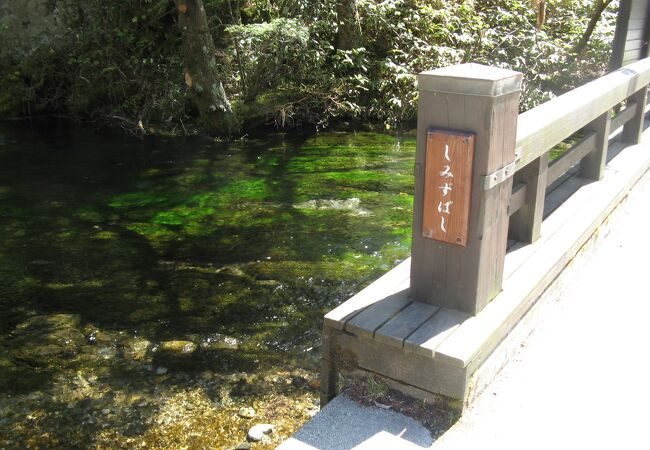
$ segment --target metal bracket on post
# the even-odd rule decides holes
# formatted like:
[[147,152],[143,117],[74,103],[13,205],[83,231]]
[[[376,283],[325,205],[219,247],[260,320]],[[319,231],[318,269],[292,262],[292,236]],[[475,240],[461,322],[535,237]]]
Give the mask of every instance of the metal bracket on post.
[[515,170],[515,160],[513,162],[502,168],[495,171],[490,174],[482,176],[480,184],[483,190],[488,190],[499,184],[513,175]]
[[520,147],[515,150],[515,161],[514,161],[502,168],[495,171],[490,174],[485,175],[481,177],[480,182],[482,190],[488,190],[499,184],[514,175],[516,162],[521,157],[522,153],[522,148]]

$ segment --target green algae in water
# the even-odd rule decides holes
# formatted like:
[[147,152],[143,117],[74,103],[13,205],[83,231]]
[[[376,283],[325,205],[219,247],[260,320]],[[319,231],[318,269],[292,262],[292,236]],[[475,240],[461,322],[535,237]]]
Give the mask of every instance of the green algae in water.
[[[322,314],[409,255],[414,140],[373,133],[329,133],[291,138],[275,135],[233,144],[216,144],[200,139],[134,141],[118,136],[76,135],[65,130],[54,136],[21,132],[6,141],[17,144],[3,148],[0,184],[3,188],[2,209],[9,218],[1,224],[4,236],[12,236],[1,243],[2,267],[23,267],[3,271],[1,287],[11,299],[3,301],[3,329],[7,330],[32,313],[73,312],[97,326],[143,333],[152,340],[197,333],[227,332],[252,345],[274,348],[281,351],[315,346]],[[300,304],[304,310],[287,308],[292,303]]]
[[54,389],[62,383],[81,383],[76,373],[98,378],[97,386],[145,383],[150,374],[139,365],[127,373],[116,369],[124,366],[121,343],[135,336],[151,341],[188,340],[200,345],[208,336],[223,335],[238,342],[236,350],[202,351],[196,370],[210,370],[223,375],[238,371],[259,372],[287,367],[315,368],[322,315],[408,256],[410,248],[413,180],[411,174],[415,149],[414,139],[371,133],[334,133],[289,137],[277,135],[220,145],[205,139],[129,139],[121,136],[97,135],[66,126],[26,129],[0,126],[0,133],[8,136],[0,154],[0,234],[0,372],[13,378],[33,368],[13,358],[9,348],[16,325],[38,315],[72,314],[79,315],[82,327],[92,327],[112,337],[100,345],[92,334],[71,353],[47,359],[21,384],[0,376],[0,394]]

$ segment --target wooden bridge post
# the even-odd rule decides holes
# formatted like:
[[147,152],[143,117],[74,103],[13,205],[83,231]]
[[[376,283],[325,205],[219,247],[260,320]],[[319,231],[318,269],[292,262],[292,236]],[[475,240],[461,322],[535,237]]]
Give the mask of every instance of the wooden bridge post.
[[520,184],[525,184],[525,199],[522,207],[518,210],[510,217],[509,233],[509,238],[522,242],[531,243],[535,242],[540,236],[543,216],[549,155],[548,152],[529,163],[515,174],[513,184],[516,186]]
[[595,149],[582,159],[580,164],[581,176],[588,179],[599,180],[603,178],[606,165],[606,161],[611,124],[611,110],[608,110],[594,121],[585,127],[585,132],[596,132],[596,138]]
[[[411,274],[411,295],[415,300],[476,314],[501,290],[508,231],[508,205],[512,191],[512,175],[514,171],[515,147],[519,100],[522,75],[518,72],[475,64],[464,64],[421,73],[419,77],[419,98]],[[431,129],[473,133],[475,142],[473,167],[468,186],[452,186],[453,189],[470,188],[467,237],[464,246],[432,239],[423,235],[423,220],[427,208],[440,208],[433,204],[425,205],[425,197],[430,199],[432,194],[425,194],[425,178],[435,169],[426,167],[428,135]],[[429,189],[443,188],[428,183]],[[431,149],[437,153],[442,149]]]
[[647,100],[648,86],[645,86],[628,98],[628,102],[635,102],[636,114],[623,126],[622,140],[631,144],[639,144],[643,130],[643,124],[645,117],[645,108]]

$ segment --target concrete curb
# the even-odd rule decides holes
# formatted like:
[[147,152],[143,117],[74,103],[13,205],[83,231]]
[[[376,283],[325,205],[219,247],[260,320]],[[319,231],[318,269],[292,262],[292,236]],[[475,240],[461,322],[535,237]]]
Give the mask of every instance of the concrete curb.
[[304,426],[292,437],[279,446],[277,450],[334,450],[361,449],[411,449],[415,450],[430,447],[433,442],[430,432],[420,423],[410,418],[396,412],[375,407],[365,407],[351,400],[346,395],[341,395],[332,400],[310,421]]

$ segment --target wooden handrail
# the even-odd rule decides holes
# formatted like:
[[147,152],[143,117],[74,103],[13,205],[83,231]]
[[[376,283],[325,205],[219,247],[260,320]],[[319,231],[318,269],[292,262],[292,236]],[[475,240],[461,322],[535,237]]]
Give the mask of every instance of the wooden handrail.
[[516,146],[522,150],[521,158],[516,162],[516,170],[519,170],[592,121],[650,83],[650,57],[619,69],[536,107],[519,115],[517,131]]
[[[619,138],[632,145],[639,142],[644,116],[647,89],[650,82],[650,57],[608,74],[524,113],[518,116],[516,145],[521,155],[515,165],[513,185],[522,184],[526,186],[526,195],[521,205],[523,194],[513,192],[511,198],[509,238],[520,241],[533,243],[539,238],[543,216],[546,188],[576,164],[580,163],[580,177],[599,181],[604,176],[610,132],[622,126],[623,130]],[[549,151],[558,144],[580,130],[584,131],[583,139],[548,166]],[[612,119],[611,115],[613,108],[625,100],[626,108]]]

